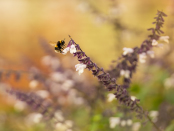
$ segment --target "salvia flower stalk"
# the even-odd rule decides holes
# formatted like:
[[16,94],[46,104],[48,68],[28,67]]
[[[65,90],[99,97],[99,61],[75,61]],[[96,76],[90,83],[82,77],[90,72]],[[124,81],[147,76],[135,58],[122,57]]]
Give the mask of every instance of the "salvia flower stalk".
[[148,38],[141,43],[140,47],[128,48],[123,48],[123,52],[122,56],[118,59],[118,63],[107,72],[113,77],[114,77],[117,79],[122,76],[123,76],[123,83],[122,87],[127,88],[128,88],[131,82],[132,75],[136,72],[137,64],[138,66],[138,61],[141,63],[145,63],[146,61],[147,55],[148,55],[152,58],[154,58],[154,51],[152,51],[152,48],[155,47],[160,47],[164,44],[159,43],[161,44],[157,43],[160,41],[161,42],[169,43],[169,36],[159,36],[164,33],[161,29],[162,28],[164,23],[164,18],[162,18],[168,16],[161,11],[158,11],[156,15],[158,16],[153,19],[157,20],[152,23],[155,24],[155,28],[149,28],[148,30],[152,32],[152,34],[148,36]]
[[[142,64],[146,62],[146,55],[148,54],[153,57],[154,57],[153,52],[151,50],[153,46],[158,46],[158,40],[161,40],[166,42],[166,43],[170,42],[168,41],[169,37],[167,36],[161,36],[159,35],[165,33],[160,29],[163,25],[164,21],[163,17],[166,17],[167,15],[160,11],[158,11],[157,15],[157,17],[153,18],[157,20],[156,21],[152,23],[157,25],[153,28],[147,29],[153,32],[152,33],[152,34],[148,36],[148,39],[147,39],[142,43],[140,47],[130,48],[123,48],[124,51],[122,57],[119,58],[123,60],[121,62],[117,64],[116,68],[113,70],[116,70],[116,74],[114,71],[115,74],[110,73],[113,72],[112,70],[107,72],[102,68],[98,67],[85,53],[80,47],[78,44],[76,44],[74,40],[69,36],[71,40],[69,42],[67,48],[63,49],[63,54],[66,54],[70,49],[70,53],[77,57],[79,64],[75,65],[76,71],[78,71],[79,75],[83,72],[85,68],[92,72],[93,76],[98,78],[97,79],[109,90],[107,91],[114,91],[115,98],[122,104],[126,105],[126,106],[130,107],[131,110],[136,112],[137,114],[138,112],[137,117],[141,118],[145,117],[146,118],[153,124],[156,129],[160,131],[159,127],[155,125],[155,124],[151,119],[148,114],[149,113],[145,111],[138,105],[139,99],[131,99],[131,97],[127,91],[127,89],[129,86],[131,82],[130,78],[132,78],[132,74],[136,71],[137,64],[139,60]],[[116,83],[116,79],[121,76],[124,76],[124,84],[120,85]]]
[[133,110],[134,110],[138,113],[142,112],[142,110],[141,108],[137,106],[137,104],[139,101],[138,99],[132,100],[128,93],[126,89],[116,83],[116,79],[111,77],[109,73],[105,72],[103,68],[98,67],[97,64],[96,64],[92,61],[91,60],[82,50],[79,45],[75,43],[73,39],[70,37],[71,39],[68,44],[68,47],[73,45],[75,46],[77,51],[74,53],[73,53],[77,58],[80,64],[75,65],[76,69],[77,72],[78,70],[80,75],[81,74],[85,68],[92,72],[93,76],[97,78],[108,90],[109,91],[117,91],[114,94],[118,101],[123,104],[128,106]]

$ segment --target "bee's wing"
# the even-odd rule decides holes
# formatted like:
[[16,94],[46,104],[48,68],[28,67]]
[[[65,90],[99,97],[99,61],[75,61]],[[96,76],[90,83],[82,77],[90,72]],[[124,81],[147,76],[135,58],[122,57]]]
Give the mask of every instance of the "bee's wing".
[[49,44],[53,46],[54,46],[58,43],[56,42],[54,42],[50,41]]

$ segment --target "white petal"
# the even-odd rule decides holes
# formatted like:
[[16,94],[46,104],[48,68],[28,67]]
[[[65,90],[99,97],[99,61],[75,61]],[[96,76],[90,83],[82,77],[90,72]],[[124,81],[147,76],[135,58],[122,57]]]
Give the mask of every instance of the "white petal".
[[126,77],[124,78],[129,78],[130,76],[130,71],[128,70],[126,70],[124,76]]
[[120,122],[121,126],[125,126],[126,125],[126,121],[124,120],[123,120]]
[[131,100],[135,101],[134,100],[137,98],[135,96],[131,96]]
[[154,51],[147,51],[147,54],[150,55],[151,59],[152,58],[156,57],[154,55]]
[[55,125],[56,131],[67,131],[68,130],[66,125],[59,122]]
[[110,128],[116,128],[114,127],[120,123],[120,118],[118,117],[111,117],[109,118]]
[[87,67],[86,66],[85,64],[77,64],[76,66],[75,64],[76,71],[80,71],[78,73],[79,75],[85,71],[83,70]]
[[54,113],[54,117],[59,121],[64,121],[64,118],[61,111],[57,111]]
[[49,92],[45,90],[40,90],[36,91],[36,94],[41,97],[45,99],[46,98],[48,98],[49,94]]
[[120,73],[120,75],[124,76],[125,78],[129,78],[130,76],[130,71],[128,70],[121,70]]
[[32,80],[31,82],[30,80],[29,87],[33,89],[37,87],[39,83],[37,80]]
[[169,43],[169,39],[168,41],[169,37],[170,36],[162,36],[158,39],[161,40],[162,40],[166,42],[167,43]]
[[77,68],[76,66],[76,71],[79,71],[80,69],[79,65]]
[[86,68],[86,65],[84,64],[80,66],[84,69]]
[[158,115],[159,114],[158,111],[150,111],[149,115],[154,118],[156,118]]
[[121,76],[125,74],[125,71],[123,70],[121,70],[120,73]]
[[158,44],[158,43],[154,38],[152,41],[152,45],[154,46]]
[[171,88],[174,83],[174,82],[173,78],[166,78],[164,82],[164,85],[166,89],[167,89]]
[[132,120],[130,119],[127,120],[127,125],[130,126],[132,125]]
[[141,126],[140,122],[135,122],[137,123],[134,123],[132,127],[132,131],[139,131],[139,129]]
[[140,54],[139,55],[139,59],[140,63],[145,63],[146,61],[146,53],[142,53]]
[[76,64],[75,66],[77,72],[80,68],[82,66],[80,65],[82,64]]
[[62,54],[65,54],[71,49],[68,47],[64,49]]
[[20,101],[17,100],[14,106],[15,110],[19,111],[23,111],[27,106],[25,102],[24,104],[24,102]]
[[111,102],[115,99],[115,95],[111,93],[110,93],[106,96],[108,97],[107,101],[110,102]]
[[71,45],[70,50],[71,55],[72,54],[77,52],[76,51],[75,45]]
[[129,53],[133,53],[134,50],[132,48],[128,48],[124,47],[123,50],[123,52],[124,50],[123,55],[125,55]]
[[66,126],[70,128],[73,126],[73,121],[69,120],[66,120],[65,123]]
[[76,64],[75,67],[76,68],[82,64]]
[[78,72],[79,76],[80,75],[84,72],[84,69],[80,69]]

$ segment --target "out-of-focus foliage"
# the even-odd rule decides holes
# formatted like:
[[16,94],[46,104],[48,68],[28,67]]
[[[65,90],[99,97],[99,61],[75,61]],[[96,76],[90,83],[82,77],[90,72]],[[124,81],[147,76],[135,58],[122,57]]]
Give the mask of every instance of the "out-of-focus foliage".
[[[72,1],[66,0],[36,0],[1,0],[0,3],[0,62],[0,88],[1,92],[0,99],[0,131],[50,131],[54,130],[59,131],[112,131],[117,130],[122,131],[126,131],[130,130],[135,131],[139,131],[155,130],[148,121],[144,126],[140,124],[141,120],[137,119],[128,109],[119,104],[115,98],[112,102],[112,96],[87,70],[80,77],[73,67],[79,62],[70,55],[54,54],[54,48],[48,45],[48,41],[57,41],[64,38],[68,43],[68,34],[72,36],[88,55],[92,59],[99,65],[100,65],[108,70],[112,60],[116,60],[122,53],[122,47],[130,47],[139,46],[148,35],[147,28],[152,26],[151,21],[158,10],[163,10],[168,16],[164,25],[164,33],[170,37],[170,43],[162,48],[155,49],[155,59],[149,58],[145,64],[139,64],[136,72],[133,77],[131,85],[129,89],[131,96],[135,96],[140,100],[140,104],[144,109],[149,111],[155,123],[168,131],[174,131],[174,96],[173,98],[174,90],[174,65],[173,61],[174,51],[173,53],[174,46],[173,42],[174,30],[173,17],[174,19],[174,2],[170,0],[154,0],[150,1],[144,0],[136,0],[132,1],[122,0],[76,0]],[[39,105],[38,110],[32,108],[32,104],[28,105],[16,99],[15,96],[8,94],[4,89],[10,89],[21,92],[25,94],[34,92],[49,103],[53,104],[56,111],[49,109],[49,114],[54,113],[54,118],[47,114],[43,115],[42,110]]]

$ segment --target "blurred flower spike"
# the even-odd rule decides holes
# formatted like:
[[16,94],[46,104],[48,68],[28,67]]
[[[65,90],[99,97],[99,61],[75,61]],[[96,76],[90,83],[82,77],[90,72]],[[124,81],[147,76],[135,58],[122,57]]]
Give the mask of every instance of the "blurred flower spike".
[[[98,78],[98,79],[108,90],[109,91],[117,91],[114,94],[115,98],[121,103],[128,106],[133,110],[136,110],[136,112],[142,112],[142,110],[138,105],[137,107],[137,103],[139,100],[137,99],[133,101],[129,95],[126,89],[120,85],[117,85],[116,83],[116,79],[111,77],[110,74],[105,72],[103,68],[99,68],[96,64],[92,62],[88,56],[83,52],[79,45],[76,44],[70,36],[70,40],[71,39],[69,43],[72,43],[76,45],[77,52],[73,54],[75,55],[73,56],[77,56],[78,60],[81,63],[74,66],[76,67],[76,71],[79,71],[79,75],[84,72],[82,71],[86,68],[91,71],[94,76]],[[124,74],[122,74],[127,76],[125,77],[130,77],[130,75],[129,71],[124,71]],[[109,101],[111,101],[110,99]]]
[[[145,117],[154,125],[156,129],[160,130],[151,120],[149,116],[147,114],[138,103],[139,103],[140,100],[130,96],[127,89],[129,86],[131,82],[132,75],[136,70],[138,61],[141,63],[145,63],[146,61],[147,54],[151,56],[153,59],[154,55],[154,52],[150,50],[155,46],[158,46],[158,40],[160,40],[164,41],[168,43],[169,41],[168,42],[169,37],[167,36],[159,36],[164,33],[161,29],[163,26],[164,21],[163,16],[167,16],[163,13],[164,12],[158,11],[157,15],[158,16],[154,18],[155,20],[156,21],[152,23],[156,25],[155,26],[154,28],[147,29],[153,33],[148,36],[148,39],[144,40],[141,45],[140,47],[130,48],[123,48],[124,53],[123,51],[122,57],[120,57],[120,61],[113,70],[106,72],[105,72],[103,68],[98,67],[82,50],[79,45],[75,43],[73,39],[69,35],[70,39],[70,40],[68,44],[67,49],[65,49],[64,54],[66,54],[70,49],[70,53],[77,57],[77,58],[80,63],[80,64],[75,65],[76,71],[78,71],[79,75],[84,72],[85,67],[86,68],[92,72],[93,76],[97,77],[100,83],[101,83],[105,86],[108,91],[114,91],[114,93],[113,93],[115,97],[119,102],[119,103],[124,105],[130,108],[131,111],[135,111],[138,115],[136,116],[142,120],[144,116]],[[113,128],[119,123],[123,126],[127,125],[126,124],[126,121],[122,120],[121,124],[119,118],[111,118],[110,121],[110,127]],[[123,85],[119,85],[115,82],[120,76],[124,76],[124,83]],[[108,100],[110,103],[113,99],[113,95],[109,95]],[[140,126],[137,124],[134,128],[133,130],[139,129]],[[112,73],[113,75],[115,68],[117,72],[113,77]],[[128,125],[131,125],[132,123],[130,120]]]

